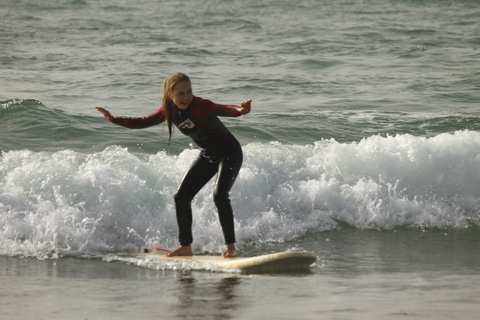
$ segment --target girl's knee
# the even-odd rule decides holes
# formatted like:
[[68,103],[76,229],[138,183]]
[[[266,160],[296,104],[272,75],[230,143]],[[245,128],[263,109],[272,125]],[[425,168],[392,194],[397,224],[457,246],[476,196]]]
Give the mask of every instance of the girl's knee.
[[213,195],[214,202],[217,207],[221,207],[226,205],[230,205],[230,203],[229,194],[225,192],[220,192],[222,191],[215,190],[214,194]]
[[174,201],[176,205],[184,204],[185,205],[190,205],[192,199],[191,198],[186,196],[186,195],[179,191],[177,191],[174,196]]

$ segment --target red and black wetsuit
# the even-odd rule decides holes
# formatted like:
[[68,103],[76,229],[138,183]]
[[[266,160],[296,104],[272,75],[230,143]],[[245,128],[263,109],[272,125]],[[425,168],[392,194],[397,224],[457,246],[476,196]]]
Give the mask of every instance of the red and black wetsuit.
[[[216,104],[208,100],[194,97],[188,108],[184,110],[175,108],[173,119],[174,125],[184,134],[188,136],[201,148],[201,152],[186,173],[174,197],[179,228],[179,239],[182,246],[190,245],[193,240],[191,229],[192,219],[191,201],[204,185],[218,172],[218,176],[214,190],[214,201],[217,208],[226,244],[235,244],[234,220],[232,207],[230,203],[229,192],[239,172],[243,159],[242,149],[236,138],[232,135],[218,118],[218,116],[236,117],[241,115],[240,107]],[[134,118],[114,117],[113,123],[134,129],[150,127],[165,121],[163,107],[146,117]]]

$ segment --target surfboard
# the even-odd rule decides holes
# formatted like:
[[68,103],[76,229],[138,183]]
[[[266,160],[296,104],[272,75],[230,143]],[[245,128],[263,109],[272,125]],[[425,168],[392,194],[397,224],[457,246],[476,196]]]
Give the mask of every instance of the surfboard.
[[168,251],[161,249],[151,249],[139,254],[145,257],[164,260],[173,260],[181,262],[185,262],[198,263],[208,265],[213,265],[228,271],[238,271],[245,274],[273,273],[299,271],[305,271],[309,270],[312,264],[316,262],[316,257],[313,253],[307,252],[282,252],[249,257],[223,258],[219,256],[208,256],[200,255],[173,257],[164,256]]

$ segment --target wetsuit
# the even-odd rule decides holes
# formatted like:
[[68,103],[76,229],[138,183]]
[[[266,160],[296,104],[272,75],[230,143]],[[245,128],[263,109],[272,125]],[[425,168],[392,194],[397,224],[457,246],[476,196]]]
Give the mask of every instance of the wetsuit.
[[[193,240],[191,229],[192,219],[191,201],[204,185],[218,172],[217,179],[213,194],[224,236],[225,244],[235,244],[234,220],[232,207],[230,203],[229,192],[239,172],[243,159],[241,146],[234,136],[230,133],[217,116],[237,117],[241,115],[240,107],[216,104],[208,100],[194,97],[188,108],[184,111],[175,107],[173,118],[173,124],[184,134],[188,136],[201,148],[201,152],[186,173],[175,195],[176,212],[179,229],[179,239],[182,246],[190,245]],[[113,123],[130,128],[146,128],[161,123],[165,120],[162,106],[158,111],[144,117],[136,118],[114,117]]]

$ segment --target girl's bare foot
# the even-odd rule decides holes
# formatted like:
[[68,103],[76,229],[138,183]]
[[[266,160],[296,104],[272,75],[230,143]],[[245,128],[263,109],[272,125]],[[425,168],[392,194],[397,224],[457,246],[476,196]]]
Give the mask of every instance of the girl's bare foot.
[[237,257],[235,246],[235,244],[227,244],[226,246],[226,250],[222,255],[223,258],[230,258]]
[[187,245],[189,246],[182,246],[179,248],[171,252],[166,254],[167,257],[182,256],[192,256],[193,254],[192,250],[191,245]]

